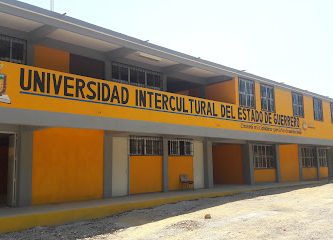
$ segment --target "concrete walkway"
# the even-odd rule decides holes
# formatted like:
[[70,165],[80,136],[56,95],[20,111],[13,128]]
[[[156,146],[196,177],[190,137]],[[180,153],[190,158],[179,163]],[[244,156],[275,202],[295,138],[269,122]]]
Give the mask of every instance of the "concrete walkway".
[[288,187],[303,186],[328,183],[328,179],[321,181],[311,181],[291,183],[277,183],[250,185],[223,185],[210,189],[205,189],[181,191],[176,191],[164,193],[156,193],[144,194],[108,199],[70,203],[35,206],[19,208],[0,208],[0,233],[16,231],[38,226],[46,226],[62,224],[77,221],[104,217],[132,210],[152,207],[164,204],[173,203],[181,201],[213,197],[221,197],[246,192],[256,191],[268,189]]

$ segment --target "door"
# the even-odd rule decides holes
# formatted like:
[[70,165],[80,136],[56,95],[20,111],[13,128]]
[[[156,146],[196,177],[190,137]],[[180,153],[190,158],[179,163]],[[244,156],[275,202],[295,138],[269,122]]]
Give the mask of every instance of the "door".
[[11,206],[16,206],[16,164],[17,166],[16,159],[16,134],[8,134],[0,133],[0,205]]

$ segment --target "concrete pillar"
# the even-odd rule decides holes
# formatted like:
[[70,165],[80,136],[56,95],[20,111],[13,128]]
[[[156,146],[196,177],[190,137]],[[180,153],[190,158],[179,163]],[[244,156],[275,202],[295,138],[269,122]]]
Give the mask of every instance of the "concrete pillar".
[[112,136],[112,149],[115,149],[115,151],[112,151],[112,179],[111,181],[112,185],[111,190],[112,188],[112,197],[125,196],[129,194],[129,183],[130,179],[129,174],[130,169],[129,168],[129,148],[128,137],[124,137]]
[[206,86],[205,85],[201,85],[199,88],[199,97],[202,98],[206,98],[206,95],[205,90]]
[[162,179],[163,185],[163,190],[164,192],[168,192],[169,188],[168,190],[168,140],[167,138],[163,138],[163,157],[162,169],[163,181]]
[[251,177],[249,161],[249,148],[248,144],[243,144],[242,147],[242,157],[243,169],[244,183],[247,184],[251,184]]
[[27,127],[22,127],[19,132],[17,144],[18,155],[17,160],[17,186],[16,184],[17,192],[17,206],[21,207],[26,206],[30,206],[32,202],[32,169],[33,147],[33,128]]
[[299,178],[301,182],[303,179],[303,174],[302,169],[303,171],[302,160],[302,156],[301,147],[303,146],[299,145],[298,146],[298,152],[299,168]]
[[279,144],[275,144],[275,153],[276,169],[276,182],[281,182],[281,175],[280,160],[280,153]]
[[333,147],[330,147],[328,151],[328,174],[329,178],[332,178],[333,176]]
[[204,183],[204,149],[203,142],[200,140],[194,140],[193,143],[193,173],[194,189],[200,189],[204,188],[205,184]]
[[112,159],[113,145],[112,136],[110,132],[104,131],[104,166],[103,185],[103,192],[104,198],[111,198],[112,194]]
[[314,148],[316,149],[316,159],[317,173],[317,180],[320,180],[321,178],[320,173],[320,169],[319,154],[319,149],[318,147]]
[[162,83],[162,91],[167,91],[167,77],[164,73],[161,77]]
[[34,51],[33,42],[30,40],[28,40],[27,43],[27,65],[32,66],[34,66]]
[[250,176],[250,180],[249,184],[253,185],[254,184],[255,184],[254,174],[254,170],[253,155],[253,144],[249,143],[247,146],[248,150],[248,163],[249,171],[248,169]]
[[213,176],[213,168],[212,149],[212,143],[210,140],[206,139],[204,141],[204,176],[205,188],[212,188],[214,187]]

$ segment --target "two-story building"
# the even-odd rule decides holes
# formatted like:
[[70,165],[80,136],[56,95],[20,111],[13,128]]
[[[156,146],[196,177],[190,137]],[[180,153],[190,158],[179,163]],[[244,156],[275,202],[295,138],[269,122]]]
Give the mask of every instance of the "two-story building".
[[271,182],[290,182],[321,179],[332,176],[333,116],[333,99],[188,55],[106,29],[86,22],[13,0],[0,0],[0,205],[23,206],[107,198],[142,193],[178,190],[182,187],[179,180],[180,175],[186,175],[194,181],[194,189],[209,188],[223,184],[253,184]]

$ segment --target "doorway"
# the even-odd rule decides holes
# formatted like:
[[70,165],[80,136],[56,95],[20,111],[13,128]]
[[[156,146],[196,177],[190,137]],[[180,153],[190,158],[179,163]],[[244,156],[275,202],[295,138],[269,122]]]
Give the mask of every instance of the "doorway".
[[16,188],[16,159],[15,155],[16,147],[16,135],[14,134],[0,133],[0,206],[15,206],[16,200],[16,194],[15,196]]
[[212,150],[213,160],[213,175],[214,185],[229,184],[245,184],[243,172],[243,153],[242,144],[222,143],[215,143]]

